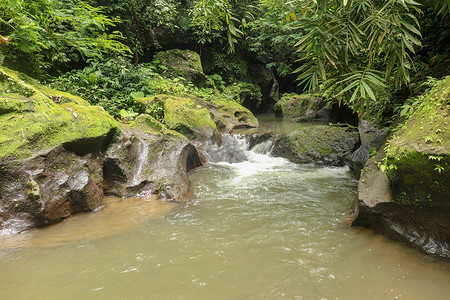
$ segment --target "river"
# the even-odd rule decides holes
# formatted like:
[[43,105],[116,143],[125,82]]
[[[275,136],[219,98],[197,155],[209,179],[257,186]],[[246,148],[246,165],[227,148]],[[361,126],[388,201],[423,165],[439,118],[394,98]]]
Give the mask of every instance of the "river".
[[[259,145],[251,151],[246,148],[246,141],[241,137],[225,136],[222,151],[211,151],[210,163],[191,172],[190,176],[194,197],[186,204],[177,204],[149,198],[137,198],[124,200],[109,198],[107,208],[98,212],[77,215],[60,224],[0,240],[0,299],[448,299],[450,295],[450,265],[448,261],[426,255],[364,229],[351,227],[347,223],[347,211],[355,197],[357,182],[346,167],[334,168],[295,165],[284,159],[271,157],[269,143]],[[262,117],[262,127],[285,128],[296,125],[278,121],[274,122]]]

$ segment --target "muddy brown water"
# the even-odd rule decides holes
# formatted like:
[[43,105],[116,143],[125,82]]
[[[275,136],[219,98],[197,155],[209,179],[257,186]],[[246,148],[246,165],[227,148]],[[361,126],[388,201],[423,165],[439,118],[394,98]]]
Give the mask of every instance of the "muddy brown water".
[[77,215],[59,224],[0,240],[0,299],[450,299],[450,262],[429,256],[361,228],[352,228],[347,225],[347,211],[355,195],[357,183],[347,168],[329,168],[296,165],[280,158],[273,158],[264,150],[247,151],[243,139],[230,137],[242,150],[246,159],[240,162],[212,162],[193,171],[190,176],[195,198],[185,204],[177,204],[149,198],[136,198],[124,200],[108,198],[108,208],[94,213]]

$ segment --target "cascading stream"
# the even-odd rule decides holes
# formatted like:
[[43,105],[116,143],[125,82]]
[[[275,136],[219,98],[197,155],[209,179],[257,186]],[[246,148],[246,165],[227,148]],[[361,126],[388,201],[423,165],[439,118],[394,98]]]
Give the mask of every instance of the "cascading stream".
[[[120,213],[115,220],[113,211],[98,212],[103,221],[95,221],[95,214],[76,217],[54,227],[29,233],[32,237],[16,248],[0,249],[0,280],[5,283],[0,291],[0,299],[260,299],[447,299],[450,292],[450,266],[447,261],[424,256],[414,250],[365,230],[348,226],[346,212],[354,199],[357,183],[347,168],[333,168],[294,164],[285,159],[270,156],[271,142],[267,141],[248,149],[248,143],[243,136],[224,135],[222,146],[208,145],[202,149],[208,164],[189,173],[194,197],[186,206],[163,206],[165,212],[172,209],[169,214],[156,214],[160,209],[145,200],[140,201],[146,206],[126,206],[126,200],[116,206]],[[56,244],[55,240],[78,234],[81,226],[85,232],[83,238]],[[110,226],[119,224],[128,216],[134,224],[126,223],[121,230],[110,233]],[[96,228],[96,235],[89,236],[89,223]],[[154,218],[142,219],[142,207],[146,207],[145,214]],[[106,224],[104,230],[107,234],[101,235],[102,224]]]

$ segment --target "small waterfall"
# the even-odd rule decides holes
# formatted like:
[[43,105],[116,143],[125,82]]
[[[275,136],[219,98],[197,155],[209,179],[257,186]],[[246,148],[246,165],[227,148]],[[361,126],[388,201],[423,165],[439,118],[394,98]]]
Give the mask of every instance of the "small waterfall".
[[208,144],[202,149],[206,159],[209,162],[218,162],[237,163],[242,162],[247,160],[247,156],[246,152],[248,148],[248,142],[245,137],[240,135],[236,135],[224,134],[222,137],[222,143],[220,146],[216,144]]
[[270,157],[270,153],[273,146],[273,142],[268,140],[256,145],[251,149],[249,149],[249,142],[245,136],[241,135],[234,135],[226,134],[222,136],[222,143],[219,147],[217,144],[211,144],[205,145],[202,152],[208,162],[217,163],[224,163],[235,164],[255,160],[255,156],[260,158],[258,160],[265,160]]
[[132,185],[136,185],[140,183],[140,176],[144,168],[147,164],[149,151],[148,148],[147,144],[143,141],[140,140],[137,147],[136,152],[135,170],[134,175],[132,182]]
[[252,151],[258,154],[270,154],[273,147],[273,141],[267,140],[254,146],[251,150]]

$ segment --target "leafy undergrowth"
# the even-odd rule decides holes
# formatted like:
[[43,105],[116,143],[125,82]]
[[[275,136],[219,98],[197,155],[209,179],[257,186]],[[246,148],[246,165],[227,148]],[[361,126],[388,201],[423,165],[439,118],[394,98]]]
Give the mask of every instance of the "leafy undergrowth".
[[[168,67],[157,58],[151,63],[142,64],[135,66],[123,58],[112,58],[103,62],[91,62],[90,66],[80,70],[73,70],[49,82],[51,87],[76,95],[86,100],[93,105],[101,105],[111,116],[120,116],[122,110],[129,112],[138,112],[134,99],[162,94],[174,96],[183,96],[188,95],[205,100],[210,100],[218,97],[241,104],[248,98],[257,103],[261,101],[262,96],[259,87],[248,83],[238,82],[227,86],[219,75],[205,75],[195,68],[195,77],[188,67],[187,73],[182,73],[184,67],[180,66],[180,72],[170,71],[176,69],[172,65]],[[166,58],[167,61],[173,65],[173,61]],[[190,51],[190,56],[195,56]]]

